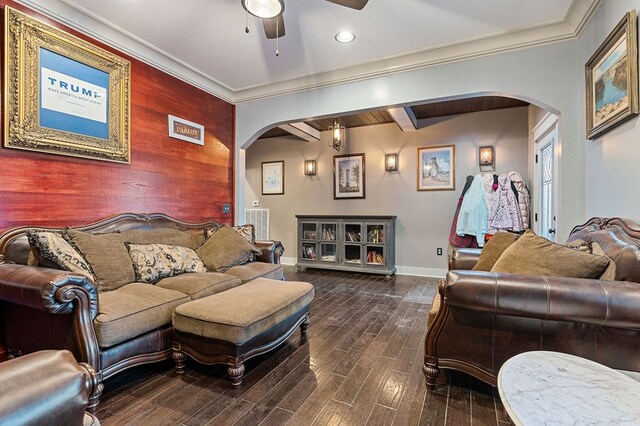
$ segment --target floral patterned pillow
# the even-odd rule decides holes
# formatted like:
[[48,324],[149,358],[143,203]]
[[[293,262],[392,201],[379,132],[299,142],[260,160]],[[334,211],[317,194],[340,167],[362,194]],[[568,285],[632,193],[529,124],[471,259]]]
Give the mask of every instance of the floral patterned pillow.
[[151,244],[143,245],[139,244],[125,243],[129,252],[133,265],[137,282],[141,282],[154,284],[161,279],[186,273],[201,272],[208,272],[205,266],[194,250],[186,247],[160,244]]
[[[246,225],[241,225],[230,227],[234,230],[251,244],[254,245],[255,243],[255,228],[253,224],[244,224]],[[205,239],[207,239],[213,235],[217,231],[223,227],[219,227],[217,228],[210,228],[206,230],[205,235]]]
[[60,233],[47,231],[29,230],[25,232],[32,249],[35,252],[36,256],[51,262],[58,266],[62,269],[67,271],[84,274],[91,278],[95,281],[95,277],[91,268],[82,255],[67,242]]

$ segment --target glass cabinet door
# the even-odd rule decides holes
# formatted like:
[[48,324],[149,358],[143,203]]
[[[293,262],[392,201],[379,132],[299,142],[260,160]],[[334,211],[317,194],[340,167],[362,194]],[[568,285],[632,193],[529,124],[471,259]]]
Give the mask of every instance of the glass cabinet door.
[[362,242],[362,225],[354,223],[344,223],[344,243],[358,243]]
[[362,246],[359,244],[351,244],[345,243],[343,248],[344,252],[343,254],[342,263],[346,265],[357,266],[362,265]]
[[337,223],[321,223],[320,226],[321,230],[320,239],[323,241],[336,241],[337,237]]
[[368,243],[383,244],[385,243],[385,228],[384,224],[366,224],[366,233],[367,237],[366,242]]
[[303,242],[301,248],[301,258],[305,260],[308,260],[315,261],[318,259],[317,254],[317,244],[315,243],[307,243]]
[[323,262],[328,262],[337,263],[337,244],[333,243],[321,243],[321,255],[320,260]]
[[317,224],[314,222],[302,222],[300,231],[301,233],[301,240],[306,241],[315,241],[317,238]]

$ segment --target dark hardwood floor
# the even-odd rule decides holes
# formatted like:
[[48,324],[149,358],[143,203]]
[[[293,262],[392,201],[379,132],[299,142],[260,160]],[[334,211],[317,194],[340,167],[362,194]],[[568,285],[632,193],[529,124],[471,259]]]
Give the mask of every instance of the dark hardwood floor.
[[309,281],[316,286],[316,296],[311,308],[311,325],[306,339],[297,332],[276,350],[248,361],[242,388],[232,389],[225,376],[226,368],[221,366],[203,366],[189,360],[185,375],[176,375],[170,361],[131,369],[107,381],[103,398],[96,414],[103,425],[281,425],[510,425],[509,420],[495,389],[462,373],[441,374],[435,391],[427,391],[421,369],[427,316],[436,287],[436,280],[422,277],[396,276],[389,280],[379,276],[310,270],[297,273],[294,267],[286,267],[287,280]]

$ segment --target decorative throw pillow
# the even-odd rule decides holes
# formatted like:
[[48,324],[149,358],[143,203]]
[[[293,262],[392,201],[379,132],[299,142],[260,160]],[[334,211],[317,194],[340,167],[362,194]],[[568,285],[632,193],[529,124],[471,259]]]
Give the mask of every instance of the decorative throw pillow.
[[[610,261],[608,266],[599,279],[605,281],[614,281],[616,276],[616,265],[614,260],[609,257]],[[596,255],[607,256],[607,255],[604,251],[599,244],[595,242],[591,244],[592,253]]]
[[145,245],[125,243],[131,259],[135,273],[136,281],[153,284],[162,279],[186,273],[191,273],[196,272],[200,273],[207,272],[205,266],[194,250],[187,247],[161,244],[149,244]]
[[134,229],[120,232],[124,238],[125,242],[144,245],[149,244],[161,244],[188,247],[194,249],[203,244],[205,239],[202,231],[198,232],[189,232],[171,228],[158,228],[154,229]]
[[113,290],[135,281],[135,275],[131,261],[127,250],[123,236],[119,233],[99,234],[94,234],[70,229],[65,233],[65,238],[81,253],[88,263],[93,271],[95,276],[99,291],[108,291]]
[[[247,240],[248,243],[254,245],[255,243],[255,228],[253,224],[247,224],[243,225],[240,225],[232,227],[237,233]],[[207,239],[222,227],[217,228],[210,228],[205,231],[205,235],[206,239]]]
[[59,233],[46,231],[28,230],[26,234],[33,251],[35,251],[36,256],[51,262],[64,270],[84,274],[88,276],[92,279],[96,279],[89,265],[78,251],[73,248]]
[[475,271],[491,271],[491,269],[504,251],[521,236],[518,234],[507,232],[498,232],[491,237],[482,250],[477,263],[472,269]]
[[205,242],[203,245],[196,250],[198,254],[203,261],[208,270],[222,272],[234,266],[241,265],[253,260],[254,255],[261,254],[261,251],[249,243],[233,229],[225,224],[216,230]]
[[519,239],[506,249],[490,271],[530,275],[555,276],[582,278],[597,278],[601,276],[609,264],[609,259],[605,256],[592,255],[554,243],[527,230]]

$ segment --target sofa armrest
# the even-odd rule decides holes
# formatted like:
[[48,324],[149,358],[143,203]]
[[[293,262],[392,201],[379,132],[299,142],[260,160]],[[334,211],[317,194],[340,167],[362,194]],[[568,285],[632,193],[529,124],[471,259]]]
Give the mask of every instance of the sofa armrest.
[[78,364],[70,351],[59,351],[45,350],[0,363],[0,422],[4,424],[19,425],[28,425],[49,424],[82,425],[86,406],[96,384],[96,375],[92,368],[85,364]]
[[262,254],[256,257],[256,260],[262,262],[276,264],[280,264],[280,259],[284,251],[284,247],[280,241],[256,241],[254,245],[263,252]]
[[60,270],[17,264],[0,264],[0,300],[24,306],[53,314],[68,314],[74,311],[73,301],[82,298],[77,309],[85,309],[89,311],[92,320],[98,313],[98,297],[96,287],[92,281],[83,275]]
[[475,266],[478,261],[482,249],[470,248],[458,248],[453,250],[453,251],[449,257],[448,261],[449,270],[471,270]]
[[640,312],[637,308],[640,304],[640,284],[626,281],[602,281],[594,279],[585,279],[558,277],[530,276],[513,274],[469,271],[450,271],[442,288],[444,302],[448,307],[501,315],[535,318],[545,320],[565,321],[620,328],[640,329]]

